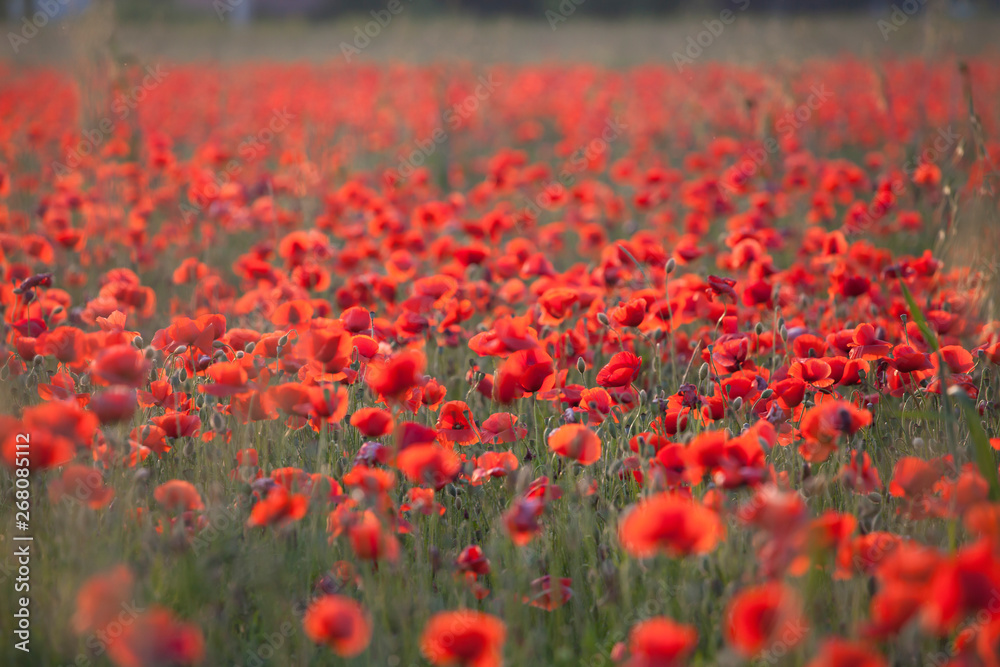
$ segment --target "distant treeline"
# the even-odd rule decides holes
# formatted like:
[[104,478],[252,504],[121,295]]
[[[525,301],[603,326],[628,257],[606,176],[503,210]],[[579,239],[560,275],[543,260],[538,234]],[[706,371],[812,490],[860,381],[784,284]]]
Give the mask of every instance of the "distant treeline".
[[1000,0],[541,0],[5,0],[12,14],[31,13],[45,4],[57,2],[79,7],[101,3],[113,3],[120,18],[142,19],[194,17],[208,13],[237,14],[245,19],[284,16],[298,16],[316,19],[328,19],[380,11],[395,3],[407,7],[407,14],[420,15],[465,14],[488,16],[539,16],[549,12],[606,18],[678,14],[710,15],[728,8],[755,13],[788,15],[818,13],[888,13],[896,6],[911,14],[934,8],[953,15],[967,18],[982,12],[1000,11]]

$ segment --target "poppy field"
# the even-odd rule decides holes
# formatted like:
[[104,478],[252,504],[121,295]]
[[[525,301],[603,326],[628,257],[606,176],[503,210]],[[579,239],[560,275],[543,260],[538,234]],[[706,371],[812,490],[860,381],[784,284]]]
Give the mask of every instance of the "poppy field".
[[1000,665],[1000,409],[1000,62],[990,59],[842,58],[779,64],[597,65],[146,63],[71,74],[53,69],[0,64],[0,608],[0,664],[142,667],[175,665],[600,666],[754,665],[987,667]]

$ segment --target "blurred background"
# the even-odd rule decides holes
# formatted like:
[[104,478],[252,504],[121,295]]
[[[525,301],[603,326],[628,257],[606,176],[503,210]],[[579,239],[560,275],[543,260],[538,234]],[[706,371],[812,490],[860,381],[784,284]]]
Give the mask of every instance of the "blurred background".
[[676,61],[697,35],[728,12],[727,34],[704,50],[705,60],[755,61],[850,54],[865,58],[894,53],[925,56],[993,52],[1000,29],[1000,0],[566,0],[3,0],[7,48],[0,47],[0,60],[39,61],[77,58],[101,44],[141,56],[178,61],[201,59],[234,60],[256,59],[331,60],[357,49],[357,59],[414,62],[453,60],[522,62],[557,60],[627,66],[640,62]]
[[[400,0],[401,4],[410,6],[414,14],[429,16],[462,13],[481,16],[528,16],[542,14],[548,10],[559,11],[561,6],[575,5],[580,15],[611,17],[647,16],[722,10],[728,7],[746,7],[746,12],[799,14],[819,12],[878,12],[892,9],[895,3],[905,12],[911,6],[919,6],[922,12],[930,0],[762,0],[753,0],[749,2],[725,0],[650,0]],[[189,20],[214,14],[222,5],[231,9],[232,19],[242,21],[295,17],[320,20],[385,8],[387,1],[369,0],[116,0],[113,4],[121,18],[137,20]],[[61,15],[70,15],[84,10],[99,0],[6,0],[9,19],[16,21],[41,9],[48,4],[59,4]],[[944,3],[950,13],[960,16],[972,16],[980,12],[1000,9],[1000,0],[952,0]]]

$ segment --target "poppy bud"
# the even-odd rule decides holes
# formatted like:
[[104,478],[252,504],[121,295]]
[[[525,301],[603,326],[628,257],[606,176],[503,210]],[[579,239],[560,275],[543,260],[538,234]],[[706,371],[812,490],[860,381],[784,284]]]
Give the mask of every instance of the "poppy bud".
[[152,348],[147,348],[145,351],[144,356],[147,360],[152,360],[155,356],[157,351]]
[[187,346],[185,345],[180,345],[174,350],[174,354],[180,355],[184,354],[187,350]]
[[703,362],[699,369],[699,379],[703,380],[707,378],[709,373],[709,367],[707,362]]
[[763,323],[759,322],[755,325],[755,332],[758,336],[762,334],[764,330],[764,328]]
[[288,342],[288,335],[286,332],[286,334],[279,338],[278,345],[279,348],[282,348],[286,346]]
[[213,431],[220,431],[224,429],[225,425],[225,420],[223,416],[219,413],[214,413],[211,418],[211,423]]
[[638,397],[639,405],[642,406],[647,403],[647,393],[644,389],[639,391]]
[[435,546],[431,545],[428,550],[430,563],[432,570],[432,575],[440,569],[441,565],[441,557],[439,549]]
[[43,364],[44,362],[44,357],[41,355],[35,355],[32,361],[33,365],[35,366],[39,366]]
[[742,397],[737,397],[733,402],[733,408],[735,411],[739,411],[742,407],[743,403],[743,401]]
[[578,357],[577,366],[578,371],[582,374],[584,374],[586,370],[586,363],[583,357]]
[[609,319],[606,314],[602,312],[597,314],[597,318],[600,323],[604,326],[610,326]]
[[665,270],[668,275],[674,271],[676,267],[676,263],[675,259],[671,257],[667,261],[665,265]]
[[882,499],[880,493],[873,491],[868,494],[867,499],[874,504],[880,504]]
[[64,308],[60,305],[61,306],[56,306],[51,312],[50,314],[54,316],[59,314],[63,312]]
[[131,345],[137,349],[142,349],[144,346],[144,342],[141,336],[137,336],[131,340]]
[[145,483],[150,476],[150,469],[142,467],[144,468],[138,468],[134,474],[133,478],[136,483]]
[[761,393],[760,398],[764,400],[768,399],[774,394],[774,390],[770,388],[767,388]]
[[237,360],[238,359],[242,359],[245,357],[245,353],[242,351],[238,351],[235,356]]
[[254,352],[255,347],[256,343],[252,341],[248,341],[244,347],[244,351],[249,354]]
[[783,324],[780,329],[779,334],[781,338],[783,341],[787,341],[788,336],[788,332],[786,327]]

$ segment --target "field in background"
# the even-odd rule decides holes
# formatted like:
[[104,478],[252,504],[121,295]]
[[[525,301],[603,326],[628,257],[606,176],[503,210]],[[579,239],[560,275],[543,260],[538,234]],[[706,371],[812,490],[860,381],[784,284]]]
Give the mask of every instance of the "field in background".
[[[1000,61],[990,53],[999,23],[909,20],[884,41],[874,16],[782,21],[741,15],[687,64],[673,60],[705,28],[702,17],[663,22],[525,21],[409,20],[404,14],[380,31],[350,64],[340,52],[360,20],[318,25],[118,25],[93,15],[80,25],[48,27],[0,64],[0,664],[90,666],[457,665],[894,667],[900,665],[979,667],[1000,664],[1000,255]],[[19,590],[15,537],[31,533],[30,591]],[[14,649],[19,620],[20,596],[30,596],[31,654]]]
[[[673,63],[675,53],[684,54],[692,38],[705,29],[704,21],[718,20],[718,14],[659,19],[604,22],[576,15],[552,24],[544,15],[535,20],[500,18],[483,22],[465,18],[414,20],[402,12],[376,34],[357,60],[416,62],[457,59],[478,62],[528,63],[549,60],[619,66],[653,62]],[[96,13],[80,23],[48,26],[16,54],[9,48],[0,48],[0,58],[18,61],[64,63],[88,59],[110,44],[122,56],[151,60],[184,61],[208,59],[235,62],[242,60],[342,61],[342,42],[353,47],[357,29],[373,19],[368,15],[311,25],[299,22],[265,23],[236,28],[224,20],[188,24],[119,24]],[[890,29],[880,29],[879,21],[890,21],[891,14],[838,15],[783,18],[734,13],[734,20],[704,50],[703,59],[750,63],[850,55],[862,58],[910,54],[934,59],[949,54],[976,54],[995,50],[1000,19],[989,14],[970,20],[916,17]]]

